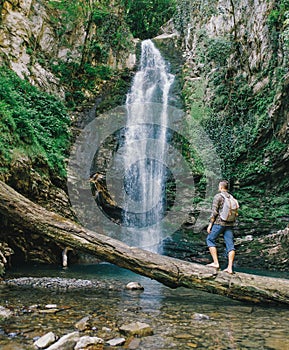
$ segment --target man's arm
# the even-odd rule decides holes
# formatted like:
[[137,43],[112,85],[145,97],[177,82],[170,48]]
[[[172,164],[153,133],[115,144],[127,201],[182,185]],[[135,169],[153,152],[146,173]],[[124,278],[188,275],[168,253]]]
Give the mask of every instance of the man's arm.
[[220,194],[216,194],[214,197],[212,207],[212,212],[210,218],[210,222],[207,228],[207,232],[210,233],[213,225],[219,213],[220,204],[220,200],[221,196]]

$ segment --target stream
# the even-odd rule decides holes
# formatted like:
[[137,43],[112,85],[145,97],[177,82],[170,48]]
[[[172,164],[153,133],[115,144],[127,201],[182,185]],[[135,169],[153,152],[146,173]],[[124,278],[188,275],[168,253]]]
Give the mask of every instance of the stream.
[[[98,336],[106,340],[121,336],[118,330],[122,325],[137,321],[149,324],[153,330],[153,335],[133,339],[136,341],[116,348],[148,350],[221,349],[274,349],[285,350],[289,348],[289,309],[284,306],[254,305],[199,291],[182,288],[170,289],[155,281],[107,263],[85,265],[76,265],[64,270],[60,267],[32,266],[22,267],[7,273],[5,280],[25,276],[58,278],[79,280],[100,281],[100,288],[82,289],[66,292],[56,290],[50,287],[46,289],[28,288],[0,285],[1,305],[13,311],[12,317],[0,322],[0,349],[5,350],[34,349],[33,342],[40,336],[52,331],[61,336],[76,330],[75,323],[86,316],[92,316],[94,326],[88,335]],[[124,288],[129,281],[138,282],[144,287],[144,291],[131,291]],[[56,304],[59,311],[52,313],[43,311],[46,304]],[[117,347],[106,346],[102,349],[112,349]]]

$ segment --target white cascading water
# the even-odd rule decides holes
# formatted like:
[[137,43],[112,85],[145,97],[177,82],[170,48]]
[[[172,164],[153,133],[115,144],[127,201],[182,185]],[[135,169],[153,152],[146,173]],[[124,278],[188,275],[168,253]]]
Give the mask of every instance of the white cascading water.
[[163,237],[161,221],[165,208],[165,190],[166,175],[165,164],[167,136],[167,109],[170,89],[175,77],[168,72],[167,66],[159,51],[150,40],[142,41],[140,69],[135,75],[131,89],[127,96],[126,102],[127,114],[127,121],[124,148],[124,164],[126,171],[124,183],[125,190],[124,207],[124,216],[123,221],[126,227],[134,236],[133,243],[141,248],[159,252],[158,246]]

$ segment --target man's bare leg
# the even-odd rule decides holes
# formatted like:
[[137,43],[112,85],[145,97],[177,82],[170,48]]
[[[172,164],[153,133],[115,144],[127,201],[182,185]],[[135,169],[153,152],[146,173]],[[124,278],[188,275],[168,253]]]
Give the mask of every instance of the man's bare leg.
[[217,248],[215,247],[209,247],[209,250],[213,259],[213,263],[207,265],[209,266],[217,268],[219,268],[219,264],[217,252]]
[[224,271],[229,273],[232,274],[233,272],[233,264],[235,256],[235,250],[231,250],[228,254],[228,266]]

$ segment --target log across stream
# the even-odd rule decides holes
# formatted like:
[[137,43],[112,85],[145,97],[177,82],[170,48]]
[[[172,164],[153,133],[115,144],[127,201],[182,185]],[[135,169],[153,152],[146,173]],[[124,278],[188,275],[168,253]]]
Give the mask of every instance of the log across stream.
[[104,235],[86,229],[80,225],[53,212],[49,211],[26,198],[4,183],[0,181],[0,213],[6,217],[10,222],[29,231],[49,238],[62,244],[86,253],[92,254],[100,259],[130,270],[142,275],[156,280],[172,288],[182,287],[193,288],[243,301],[289,304],[289,280],[242,273],[237,273],[230,275],[225,272],[219,272],[212,268],[200,264],[192,263],[157,254],[134,247],[129,246],[119,241]]

